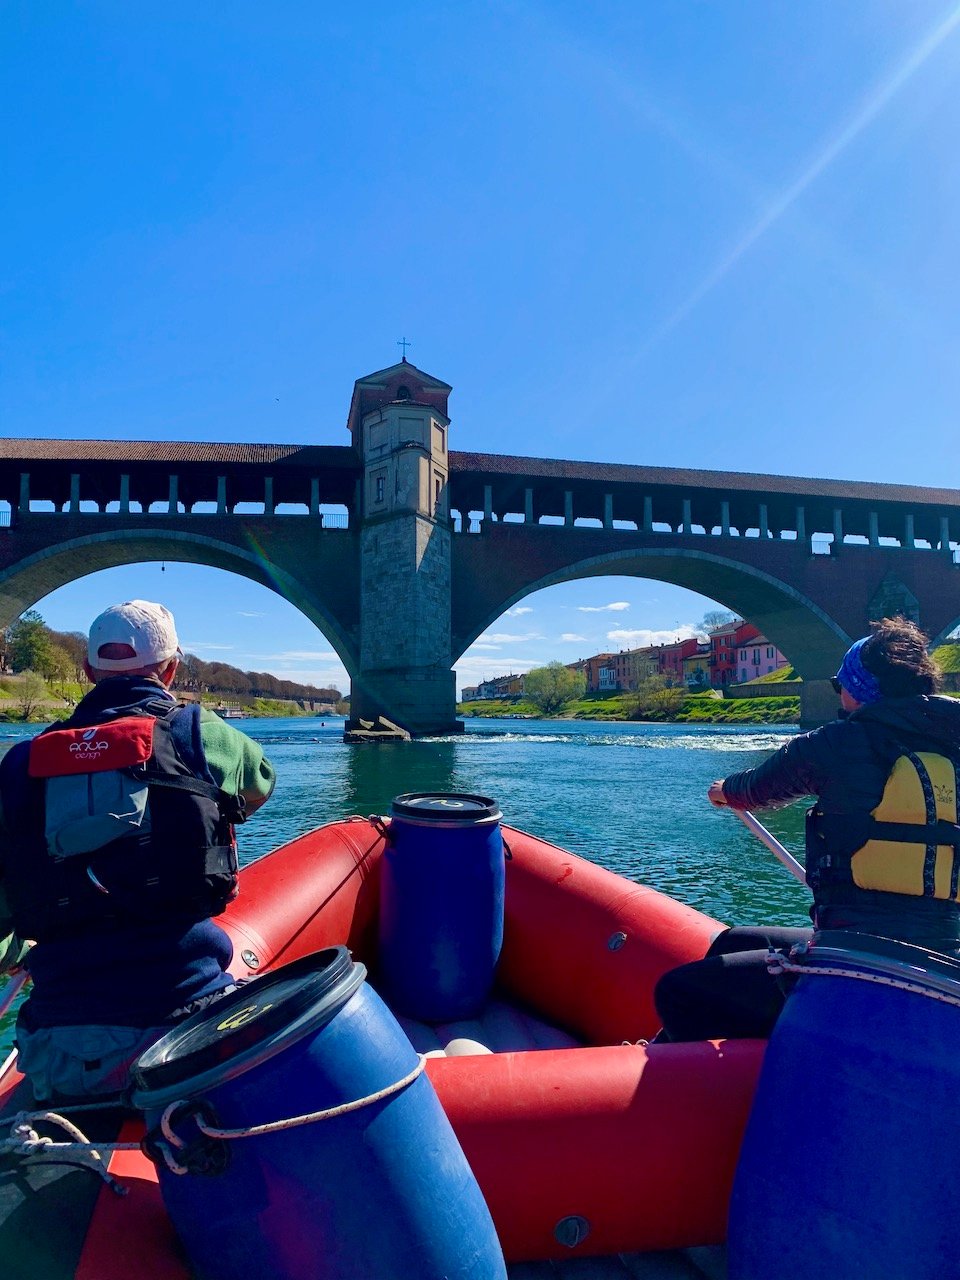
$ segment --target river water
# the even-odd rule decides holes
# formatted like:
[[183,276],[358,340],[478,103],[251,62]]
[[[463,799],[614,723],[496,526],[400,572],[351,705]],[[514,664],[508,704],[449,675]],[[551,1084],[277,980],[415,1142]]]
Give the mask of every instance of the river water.
[[[342,742],[342,718],[247,719],[240,728],[261,743],[279,774],[276,790],[269,803],[238,831],[243,864],[309,829],[352,814],[387,814],[392,797],[406,791],[436,790],[480,793],[497,799],[507,823],[541,836],[634,880],[653,886],[727,923],[806,924],[809,895],[731,813],[714,809],[705,799],[710,781],[759,763],[796,731],[790,726],[762,727],[469,719],[465,734],[406,743],[348,746]],[[803,804],[766,814],[763,821],[784,844],[802,858]],[[37,730],[1,726],[0,748]],[[0,1057],[10,1045],[10,1018],[0,1028]]]

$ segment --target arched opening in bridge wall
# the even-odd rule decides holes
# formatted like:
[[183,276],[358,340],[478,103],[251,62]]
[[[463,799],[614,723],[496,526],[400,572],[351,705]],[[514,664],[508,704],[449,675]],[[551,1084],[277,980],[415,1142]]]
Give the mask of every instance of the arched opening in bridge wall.
[[297,683],[346,692],[352,672],[356,669],[356,656],[341,618],[329,609],[316,585],[297,580],[289,571],[267,561],[256,549],[231,546],[206,537],[186,536],[175,531],[130,535],[120,531],[74,539],[24,557],[0,570],[0,627],[8,626],[27,609],[37,607],[52,630],[84,632],[94,616],[108,604],[135,597],[158,600],[168,605],[176,615],[182,647],[205,661],[221,661],[242,670],[268,672]]
[[[479,652],[470,646],[492,631],[496,635],[505,619],[524,617],[524,601],[543,589],[586,579],[638,579],[669,584],[697,594],[692,598],[708,605],[712,602],[756,626],[766,640],[784,655],[806,683],[822,682],[832,675],[851,638],[816,605],[791,586],[759,570],[707,553],[682,549],[645,548],[581,561],[522,585],[517,584],[483,616],[474,616],[471,632],[458,636],[458,659],[469,650],[475,660]],[[613,627],[608,634],[610,650],[633,647],[630,632],[659,631],[664,627],[646,628],[640,620],[641,610],[632,610],[632,627]],[[557,643],[547,660],[573,661],[584,656],[578,652],[566,657],[563,643]],[[689,624],[700,619],[681,619]],[[637,647],[644,642],[637,634]]]
[[[635,577],[609,575],[603,578],[581,578],[543,587],[522,598],[493,621],[457,662],[458,690],[557,661],[567,664],[584,661],[600,653],[620,655],[704,636],[707,616],[715,615],[717,620],[734,617],[720,602],[671,584]],[[611,674],[615,692],[623,690],[616,676],[628,675],[626,668]],[[696,692],[706,687],[702,677],[693,678]]]

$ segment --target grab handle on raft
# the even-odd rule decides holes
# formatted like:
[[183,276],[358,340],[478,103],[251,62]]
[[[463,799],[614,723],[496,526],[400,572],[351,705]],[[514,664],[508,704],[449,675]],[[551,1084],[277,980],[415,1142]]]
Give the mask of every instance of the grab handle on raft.
[[766,828],[750,811],[735,809],[734,811],[744,824],[774,855],[800,883],[805,883],[805,871],[801,864]]

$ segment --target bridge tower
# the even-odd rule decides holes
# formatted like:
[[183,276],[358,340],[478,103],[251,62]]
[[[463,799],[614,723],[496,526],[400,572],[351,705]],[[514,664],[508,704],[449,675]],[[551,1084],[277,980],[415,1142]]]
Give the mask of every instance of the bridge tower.
[[362,469],[357,505],[360,518],[360,626],[359,669],[351,681],[351,727],[382,714],[415,734],[455,732],[464,726],[456,718],[456,686],[451,660],[451,531],[448,488],[449,469],[447,400],[452,387],[416,368],[404,358],[399,363],[356,381],[347,422]]

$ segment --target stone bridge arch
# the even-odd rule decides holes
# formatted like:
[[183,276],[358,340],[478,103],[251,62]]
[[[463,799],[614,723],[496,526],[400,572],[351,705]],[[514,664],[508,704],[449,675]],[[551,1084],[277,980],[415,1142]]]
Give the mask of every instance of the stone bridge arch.
[[293,566],[264,557],[255,537],[246,538],[250,545],[235,545],[197,531],[152,527],[148,530],[132,528],[114,528],[79,534],[50,545],[41,546],[0,565],[0,627],[4,628],[49,593],[78,579],[109,568],[158,560],[202,565],[223,570],[262,585],[293,605],[321,631],[352,677],[358,666],[356,619],[351,617],[348,605],[350,574],[343,574],[343,561],[338,556],[339,574],[328,597],[324,590],[324,569],[334,570],[322,556],[314,556],[311,574],[300,555],[293,556]]
[[792,583],[757,566],[697,546],[636,546],[570,559],[546,572],[531,573],[529,561],[497,559],[498,571],[486,592],[464,592],[456,603],[454,618],[454,662],[503,612],[537,590],[586,577],[623,576],[659,580],[689,589],[716,601],[753,623],[787,656],[803,679],[802,716],[804,722],[819,722],[835,713],[835,697],[827,682],[837,668],[844,652],[854,638],[816,602]]

